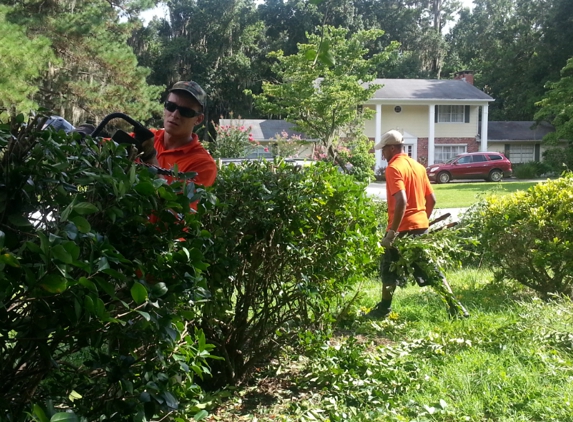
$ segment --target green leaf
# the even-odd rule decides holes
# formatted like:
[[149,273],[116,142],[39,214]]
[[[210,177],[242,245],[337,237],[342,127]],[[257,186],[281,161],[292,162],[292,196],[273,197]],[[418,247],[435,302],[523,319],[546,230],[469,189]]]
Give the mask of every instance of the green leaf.
[[150,321],[151,317],[149,313],[137,310],[136,312],[142,316],[146,321]]
[[70,219],[75,224],[78,229],[79,232],[83,233],[87,233],[91,230],[91,226],[90,224],[84,217],[80,216],[76,216]]
[[205,419],[209,414],[208,413],[206,410],[202,410],[193,416],[194,420],[198,420],[197,421]]
[[309,0],[309,3],[317,6],[321,4],[324,0]]
[[89,289],[89,290],[96,291],[97,293],[97,288],[95,284],[90,280],[85,277],[80,277],[80,278],[78,281],[81,285]]
[[146,182],[141,182],[136,185],[135,185],[134,189],[139,193],[142,195],[149,196],[155,194],[155,189],[152,183],[145,181]]
[[29,220],[23,216],[17,214],[13,214],[9,216],[8,215],[8,219],[11,224],[18,227],[31,226],[31,224]]
[[0,262],[4,263],[10,266],[15,268],[19,268],[20,264],[16,257],[10,253],[5,253],[7,254],[0,255]]
[[110,268],[108,260],[105,256],[100,258],[98,263],[98,267],[97,271],[102,271]]
[[80,249],[79,247],[76,243],[69,241],[65,243],[64,242],[63,246],[65,249],[71,256],[73,260],[77,260],[78,259],[80,254]]
[[40,281],[40,286],[45,290],[51,293],[61,293],[67,289],[67,280],[63,276],[56,274],[48,274]]
[[168,392],[164,392],[162,396],[165,398],[165,404],[169,407],[173,409],[177,409],[178,407],[178,402],[172,394]]
[[78,214],[82,215],[91,214],[99,211],[99,209],[94,204],[87,202],[81,202],[75,205],[74,204],[73,210]]
[[324,40],[321,44],[319,49],[318,56],[318,60],[327,66],[331,67],[335,65],[336,61],[333,54],[332,54],[330,42],[329,40]]
[[49,420],[41,406],[37,405],[39,404],[34,404],[32,407],[32,413],[38,418],[39,422],[49,422]]
[[74,196],[74,197],[71,203],[64,209],[60,215],[60,220],[61,222],[65,222],[69,217],[70,214],[74,207],[77,196]]
[[164,295],[168,292],[168,289],[165,283],[161,282],[159,282],[151,287],[151,291],[154,297],[160,297]]
[[73,260],[72,257],[65,248],[61,245],[57,245],[52,248],[52,253],[53,257],[67,264],[71,264]]
[[308,61],[314,61],[316,57],[317,53],[315,49],[310,49],[305,52],[305,56]]
[[135,282],[132,287],[131,290],[131,295],[136,304],[139,305],[146,301],[148,298],[148,294],[146,288],[141,284],[137,282]]
[[92,314],[93,314],[95,309],[95,305],[93,299],[89,296],[85,296],[84,299],[84,307],[87,313]]
[[41,251],[40,247],[36,244],[31,242],[26,242],[25,244],[27,248],[27,249],[36,254],[41,252]]
[[79,421],[76,415],[72,412],[68,413],[69,412],[60,412],[55,414],[51,417],[50,422],[79,422]]

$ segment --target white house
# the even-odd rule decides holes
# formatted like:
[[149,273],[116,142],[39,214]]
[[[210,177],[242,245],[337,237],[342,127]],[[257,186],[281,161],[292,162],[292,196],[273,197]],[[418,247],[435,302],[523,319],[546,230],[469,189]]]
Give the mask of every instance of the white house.
[[[445,161],[462,152],[488,151],[488,105],[495,99],[473,86],[473,74],[469,71],[457,72],[454,80],[412,79],[376,79],[372,83],[381,86],[364,106],[375,110],[375,118],[365,123],[365,134],[377,143],[385,131],[396,129],[403,133],[409,154],[424,165]],[[380,151],[376,151],[376,168],[387,166]],[[478,141],[478,131],[482,134]]]

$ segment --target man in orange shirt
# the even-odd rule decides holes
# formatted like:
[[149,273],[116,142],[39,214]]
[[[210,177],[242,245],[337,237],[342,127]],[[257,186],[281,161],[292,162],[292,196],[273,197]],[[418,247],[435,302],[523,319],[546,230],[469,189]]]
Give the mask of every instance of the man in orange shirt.
[[214,183],[217,173],[216,163],[209,153],[202,146],[197,135],[193,133],[194,127],[202,123],[204,119],[204,110],[207,96],[203,89],[194,81],[181,81],[174,84],[170,90],[169,95],[164,104],[164,129],[150,129],[154,134],[154,147],[157,155],[150,154],[148,159],[143,161],[167,169],[172,169],[176,163],[179,172],[196,172],[198,176],[193,180],[197,185],[210,186]]
[[[391,312],[391,305],[396,285],[403,285],[407,282],[391,269],[392,263],[397,262],[399,258],[399,251],[391,245],[398,236],[419,236],[427,233],[429,225],[429,218],[437,202],[424,167],[406,154],[403,149],[403,135],[394,129],[383,135],[381,141],[375,146],[377,150],[381,149],[384,157],[388,162],[386,170],[386,184],[388,207],[388,225],[386,234],[381,243],[385,250],[380,265],[380,271],[383,283],[382,300],[367,314],[367,318],[376,319],[383,318]],[[418,266],[414,264],[414,276],[418,285],[423,286],[434,284],[438,280],[433,280]],[[470,315],[452,295],[448,302],[450,315],[455,316],[461,310],[465,318]],[[445,277],[441,273],[441,281],[448,292],[453,293]]]

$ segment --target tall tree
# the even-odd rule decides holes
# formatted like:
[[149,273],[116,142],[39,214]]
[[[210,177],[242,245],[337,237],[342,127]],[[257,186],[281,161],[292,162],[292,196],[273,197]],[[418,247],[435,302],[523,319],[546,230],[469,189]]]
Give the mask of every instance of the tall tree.
[[[187,79],[195,80],[204,87],[209,97],[209,112],[213,118],[233,111],[244,116],[249,115],[252,109],[252,101],[241,92],[246,88],[257,89],[261,85],[260,69],[265,67],[260,45],[264,43],[263,25],[260,21],[253,0],[170,0],[165,3],[169,11],[169,20],[156,20],[147,28],[142,28],[132,40],[142,63],[153,68],[150,81],[168,86],[178,80]],[[142,39],[146,40],[145,44],[140,43]]]
[[86,0],[82,2],[59,0],[48,2],[40,0],[31,0],[26,2],[9,1],[14,4],[9,18],[12,23],[26,29],[27,36],[31,39],[42,37],[50,39],[53,52],[59,60],[50,62],[35,98],[40,105],[56,112],[75,123],[88,118],[97,120],[107,113],[120,110],[138,119],[147,119],[155,111],[159,110],[157,99],[163,87],[149,86],[146,81],[149,70],[139,66],[132,50],[127,44],[131,24],[119,22],[119,14],[138,10],[142,3],[126,1],[112,3],[102,0]]
[[266,114],[284,118],[310,137],[318,139],[331,159],[335,161],[337,153],[336,149],[340,136],[354,129],[362,119],[370,117],[366,108],[362,114],[360,108],[372,95],[378,86],[366,84],[375,78],[374,70],[377,63],[386,59],[396,45],[392,44],[383,51],[369,56],[365,45],[383,35],[382,30],[365,30],[349,35],[348,30],[328,26],[321,28],[318,34],[309,34],[307,44],[299,44],[298,53],[286,57],[282,51],[271,53],[278,62],[272,67],[281,82],[277,83],[264,82],[263,93],[255,96],[259,108]]
[[2,57],[2,65],[0,65],[0,110],[15,106],[17,111],[25,111],[38,106],[32,99],[38,90],[39,78],[47,69],[50,62],[56,62],[55,58],[50,47],[50,40],[44,37],[28,38],[23,27],[12,23],[6,20],[6,14],[12,11],[12,7],[0,5],[0,57]]
[[542,108],[536,113],[535,118],[538,121],[547,121],[555,126],[556,131],[547,135],[545,140],[554,144],[563,139],[570,141],[570,146],[573,146],[573,57],[571,57],[561,72],[561,79],[557,82],[548,84],[549,91],[546,96],[536,104]]
[[448,37],[451,48],[451,54],[448,59],[450,68],[467,68],[476,71],[476,85],[482,88],[496,99],[491,110],[491,118],[495,120],[531,120],[535,112],[535,103],[543,97],[546,83],[559,79],[559,71],[565,64],[567,58],[573,55],[573,44],[569,41],[573,35],[573,4],[568,0],[474,0],[473,11],[466,10],[461,12],[459,20]]

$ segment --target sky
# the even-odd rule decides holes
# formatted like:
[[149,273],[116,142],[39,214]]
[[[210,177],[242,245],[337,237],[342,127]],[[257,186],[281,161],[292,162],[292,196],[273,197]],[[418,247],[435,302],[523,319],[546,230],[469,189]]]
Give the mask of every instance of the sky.
[[[155,8],[142,13],[141,17],[146,24],[156,16],[163,17],[167,15],[167,9],[164,5],[160,4]],[[462,6],[472,8],[473,6],[473,0],[461,0]],[[447,32],[447,28],[446,29]]]

